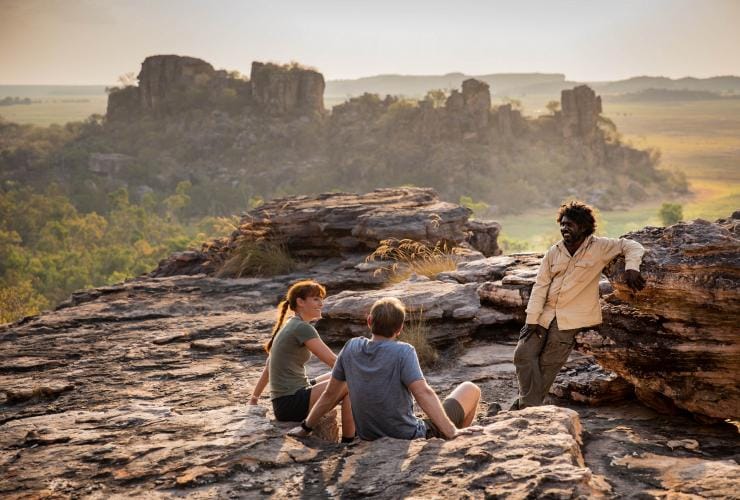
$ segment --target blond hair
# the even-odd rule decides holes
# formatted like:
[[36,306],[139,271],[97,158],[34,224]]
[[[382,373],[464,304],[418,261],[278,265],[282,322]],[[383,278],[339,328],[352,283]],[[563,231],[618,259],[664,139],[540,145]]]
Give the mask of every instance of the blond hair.
[[405,306],[400,300],[394,297],[388,297],[377,300],[373,305],[370,311],[371,325],[371,333],[390,338],[401,329],[405,319]]
[[317,296],[322,298],[326,297],[326,288],[314,280],[303,280],[293,284],[288,290],[284,299],[279,303],[278,308],[277,322],[273,328],[271,338],[265,345],[266,352],[269,353],[276,335],[283,325],[288,309],[292,311],[296,310],[298,298],[304,299]]

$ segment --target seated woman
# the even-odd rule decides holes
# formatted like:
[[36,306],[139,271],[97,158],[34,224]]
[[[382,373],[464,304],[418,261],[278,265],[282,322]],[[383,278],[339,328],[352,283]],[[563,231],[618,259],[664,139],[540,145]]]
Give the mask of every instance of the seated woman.
[[[261,375],[254,388],[249,404],[256,405],[261,394],[269,381],[271,388],[271,399],[275,418],[279,421],[302,421],[327,387],[331,373],[325,374],[310,382],[306,374],[305,365],[313,354],[331,368],[335,364],[336,356],[321,339],[317,331],[310,323],[321,318],[321,311],[326,291],[323,286],[313,280],[304,280],[293,284],[289,289],[284,300],[278,305],[278,319],[270,339],[265,348],[269,356]],[[351,441],[356,433],[349,398],[345,397],[342,401],[342,426],[343,442]],[[294,314],[286,320],[288,310]]]

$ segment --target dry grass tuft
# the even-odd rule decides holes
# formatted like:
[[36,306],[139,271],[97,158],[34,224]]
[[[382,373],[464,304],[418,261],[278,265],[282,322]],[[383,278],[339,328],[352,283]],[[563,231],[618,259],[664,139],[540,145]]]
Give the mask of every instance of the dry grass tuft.
[[439,353],[428,341],[430,332],[430,328],[423,317],[423,310],[420,310],[416,313],[410,313],[408,319],[398,340],[411,344],[415,348],[421,366],[427,368],[432,366],[439,360]]
[[283,245],[265,240],[248,240],[242,239],[216,274],[219,277],[231,277],[238,278],[246,276],[273,276],[288,273],[296,269],[297,263]]
[[422,275],[432,279],[443,272],[456,270],[458,258],[455,247],[450,247],[447,243],[437,243],[433,248],[424,243],[408,239],[388,239],[381,241],[377,249],[366,258],[366,262],[377,261],[386,261],[393,262],[389,265],[381,268],[375,272],[387,273],[389,283],[398,283],[408,278],[413,274]]

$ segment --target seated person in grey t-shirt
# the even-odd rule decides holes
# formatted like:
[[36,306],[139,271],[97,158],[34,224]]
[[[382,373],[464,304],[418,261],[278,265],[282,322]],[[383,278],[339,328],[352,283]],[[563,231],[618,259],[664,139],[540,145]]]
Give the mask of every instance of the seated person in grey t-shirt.
[[[468,432],[460,430],[471,425],[477,410],[480,397],[480,388],[471,382],[463,382],[441,403],[435,392],[424,379],[414,347],[398,340],[405,318],[405,308],[397,298],[384,298],[375,302],[367,319],[373,338],[356,337],[347,342],[336,360],[328,386],[301,425],[288,432],[292,436],[307,436],[324,414],[334,407],[349,392],[357,434],[361,439],[372,440],[386,436],[401,439],[410,439],[436,437],[451,439]],[[415,418],[412,396],[429,418],[425,420]]]

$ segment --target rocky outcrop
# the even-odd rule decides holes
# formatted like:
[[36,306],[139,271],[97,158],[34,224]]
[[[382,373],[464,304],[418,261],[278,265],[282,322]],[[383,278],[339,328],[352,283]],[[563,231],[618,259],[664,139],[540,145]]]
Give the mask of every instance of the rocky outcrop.
[[100,153],[94,153],[90,155],[88,166],[89,170],[98,174],[108,176],[114,176],[120,173],[134,162],[136,158],[127,155],[116,153],[110,153],[106,154]]
[[187,89],[200,87],[205,88],[209,81],[215,77],[216,72],[211,64],[197,58],[172,55],[159,55],[147,57],[144,61],[138,76],[140,105],[142,109],[156,113],[166,110],[166,103],[173,98],[174,94],[183,92]]
[[568,139],[573,138],[589,141],[597,137],[598,129],[598,118],[602,111],[601,97],[596,95],[592,89],[585,85],[581,85],[572,89],[561,91],[561,111],[560,116],[562,133],[564,138]]
[[638,388],[638,396],[649,404],[657,404],[656,394],[685,410],[717,418],[736,418],[740,413],[740,330],[738,326],[738,305],[740,301],[740,239],[738,235],[738,219],[726,219],[717,223],[698,220],[665,228],[649,227],[626,236],[643,244],[647,250],[641,269],[649,282],[644,290],[636,294],[630,292],[620,279],[624,260],[618,260],[607,269],[607,274],[615,285],[615,294],[603,305],[604,323],[599,333],[590,332],[582,338],[583,347],[592,352],[601,365],[619,374]]
[[245,215],[231,239],[207,243],[201,251],[177,254],[162,262],[152,276],[199,272],[213,273],[241,241],[272,241],[281,245],[296,258],[337,257],[349,254],[368,254],[376,249],[382,239],[407,239],[426,242],[432,246],[443,242],[451,246],[469,244],[488,255],[495,255],[501,253],[496,243],[500,225],[492,221],[469,221],[471,211],[467,208],[440,200],[434,190],[422,188],[377,189],[364,195],[345,193],[327,193],[313,197],[300,196],[277,199],[264,204]]
[[[740,440],[735,426],[701,425],[683,415],[664,417],[630,399],[632,385],[575,354],[552,391],[568,409],[546,406],[516,412],[500,411],[513,401],[517,388],[512,360],[516,341],[510,326],[519,324],[541,256],[533,254],[487,257],[471,251],[451,270],[432,279],[413,277],[390,287],[375,272],[375,265],[355,255],[319,258],[294,274],[260,278],[226,279],[203,275],[140,279],[77,293],[55,311],[0,327],[0,496],[107,497],[123,496],[194,497],[404,497],[628,497],[733,496],[740,470],[735,460]],[[266,361],[263,349],[274,321],[276,304],[292,281],[313,277],[330,289],[318,331],[337,351],[347,336],[365,333],[364,316],[375,297],[395,295],[427,326],[427,338],[437,347],[449,346],[424,376],[441,396],[466,379],[480,385],[484,394],[476,418],[483,430],[454,440],[379,441],[339,446],[336,417],[327,419],[324,438],[297,440],[284,435],[291,423],[275,424],[266,394],[255,408],[244,405]],[[579,340],[604,364],[635,385],[638,398],[657,380],[664,394],[687,408],[701,397],[677,398],[671,387],[696,385],[715,395],[718,408],[730,408],[732,389],[725,382],[738,372],[722,361],[738,354],[715,325],[735,317],[738,219],[726,219],[717,224],[698,222],[632,234],[651,250],[643,265],[649,287],[635,297],[628,296],[620,280],[618,262],[609,271],[617,296],[605,305],[606,324],[601,334],[590,332]],[[314,209],[326,240],[346,234],[347,213],[369,214],[353,195],[338,194],[337,221],[305,199],[290,199],[294,213],[306,215]],[[725,313],[700,314],[699,297],[717,302]],[[179,254],[183,265],[195,266],[204,253]],[[314,361],[307,366],[311,377],[326,371],[327,366]],[[699,350],[712,354],[714,365],[702,365]],[[680,309],[671,310],[669,296],[682,300]],[[411,199],[433,201],[421,189]],[[386,214],[389,229],[398,227],[392,214]],[[364,238],[377,238],[378,233],[366,230]],[[698,365],[690,376],[686,370],[691,362]]]
[[108,119],[114,122],[131,120],[146,114],[161,117],[195,108],[210,107],[214,109],[226,108],[233,112],[234,108],[243,108],[253,114],[258,113],[281,116],[288,115],[316,115],[324,113],[323,101],[324,79],[320,73],[294,65],[284,66],[267,63],[253,62],[250,81],[229,74],[222,70],[216,70],[207,62],[197,58],[173,55],[158,55],[145,58],[138,76],[138,85],[110,91],[107,112]]
[[267,63],[253,62],[251,69],[251,85],[252,97],[257,104],[270,113],[279,115],[292,113],[311,114],[320,114],[324,113],[323,97],[325,85],[323,75],[319,72],[294,65],[288,66],[283,66]]
[[489,85],[484,82],[474,79],[469,79],[462,82],[462,96],[465,110],[474,129],[484,129],[488,127],[491,104]]

